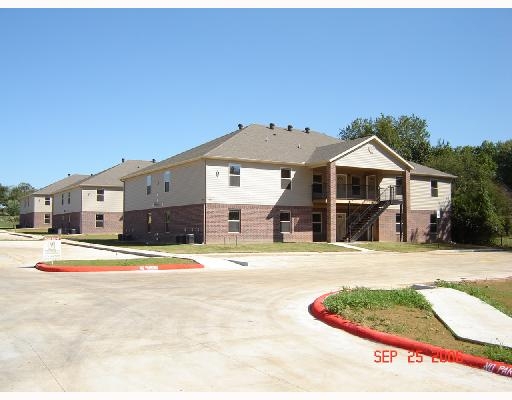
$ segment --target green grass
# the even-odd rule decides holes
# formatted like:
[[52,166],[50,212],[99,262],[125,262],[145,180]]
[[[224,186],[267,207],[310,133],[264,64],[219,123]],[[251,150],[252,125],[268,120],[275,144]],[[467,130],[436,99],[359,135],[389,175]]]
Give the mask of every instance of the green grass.
[[48,234],[48,229],[46,228],[18,228],[20,229],[16,229],[16,233],[30,234],[35,235],[50,235],[52,234]]
[[8,217],[4,215],[0,215],[0,229],[12,229],[13,227],[13,225],[10,221],[9,223]]
[[162,258],[155,257],[157,258],[145,258],[125,259],[103,260],[65,260],[55,261],[52,265],[61,266],[123,266],[146,265],[180,264],[188,264],[195,263],[195,261],[187,259],[177,258],[168,258],[160,257]]
[[505,236],[503,237],[497,237],[492,240],[492,244],[495,246],[504,248],[505,249],[512,249],[512,236]]
[[[512,363],[512,349],[495,345],[483,345],[456,339],[448,329],[435,316],[430,305],[422,295],[411,289],[391,290],[372,290],[365,288],[348,289],[344,287],[340,292],[325,299],[324,304],[328,310],[356,323],[381,331],[428,343],[448,349],[452,349],[502,362]],[[512,290],[512,278],[503,282],[498,282],[488,290],[487,298],[495,302],[502,295],[510,302]],[[487,283],[478,282],[473,284],[483,286],[491,286]],[[449,283],[453,286],[457,285]]]
[[480,246],[444,243],[421,243],[399,242],[369,242],[365,243],[356,243],[355,246],[371,250],[381,251],[398,252],[408,253],[413,252],[423,252],[437,250],[469,249],[484,248]]
[[357,251],[325,243],[266,243],[248,244],[244,243],[236,245],[230,244],[225,245],[221,244],[194,245],[188,244],[156,244],[146,245],[141,243],[126,241],[117,241],[117,235],[78,235],[74,236],[63,236],[67,239],[90,243],[147,250],[151,250],[167,252],[178,254],[197,254],[220,253],[267,253],[290,252],[336,252]]

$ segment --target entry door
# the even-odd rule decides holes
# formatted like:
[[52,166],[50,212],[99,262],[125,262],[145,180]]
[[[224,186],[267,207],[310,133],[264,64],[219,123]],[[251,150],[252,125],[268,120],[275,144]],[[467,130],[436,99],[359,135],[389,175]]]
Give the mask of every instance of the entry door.
[[337,177],[336,195],[337,199],[346,199],[347,197],[347,175],[345,174],[338,174]]
[[374,175],[370,175],[366,177],[367,193],[367,198],[372,200],[376,199],[376,176]]
[[346,233],[346,214],[344,213],[337,213],[336,216],[336,241],[340,241],[345,237]]

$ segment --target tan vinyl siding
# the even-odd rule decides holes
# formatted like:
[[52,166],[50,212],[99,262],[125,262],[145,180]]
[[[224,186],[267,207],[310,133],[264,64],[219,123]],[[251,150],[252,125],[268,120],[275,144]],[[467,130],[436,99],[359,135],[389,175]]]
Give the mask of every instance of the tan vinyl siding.
[[385,170],[396,171],[402,171],[403,167],[399,165],[392,155],[388,154],[377,144],[368,143],[335,161],[337,166],[341,166],[359,168],[368,168]]
[[33,196],[35,197],[31,198],[31,203],[33,204],[33,208],[34,212],[38,212],[51,213],[52,211],[52,205],[53,200],[52,196],[47,196],[50,197],[50,205],[45,205],[45,197],[48,197],[46,196]]
[[[380,189],[382,192],[385,188],[389,188],[389,186],[396,186],[396,178],[397,176],[401,176],[401,172],[397,172],[396,174],[392,175],[384,175],[379,185],[380,185]],[[387,209],[394,210],[398,210],[400,209],[400,205],[390,205]]]
[[[118,189],[98,187],[99,188],[86,188],[82,189],[82,211],[93,211],[101,213],[114,212],[123,212],[123,189]],[[97,201],[97,189],[104,189],[104,201]]]
[[[125,181],[125,211],[143,210],[158,207],[180,206],[183,205],[204,203],[205,195],[205,172],[204,161],[200,160],[194,162],[154,172],[152,172],[151,192],[148,196],[146,193],[146,175],[142,175]],[[171,171],[170,191],[165,193],[164,176],[165,171]]]
[[[304,167],[290,167],[285,165],[241,162],[231,162],[241,165],[240,180],[240,187],[229,186],[229,161],[207,160],[206,174],[207,182],[207,203],[228,204],[279,205],[307,206],[312,204],[311,190],[312,180],[312,170]],[[281,189],[281,167],[292,169],[292,190]]]
[[[75,188],[68,191],[60,192],[56,193],[53,197],[53,214],[60,214],[74,212],[80,212],[81,210],[82,203],[81,188]],[[67,201],[68,197],[68,192],[72,193],[71,194],[70,205]],[[64,205],[61,204],[61,195],[64,194]]]
[[[451,181],[446,179],[425,177],[423,176],[411,176],[411,210],[435,210],[444,209],[450,205],[451,199]],[[438,183],[438,197],[431,197],[431,179],[437,179]]]

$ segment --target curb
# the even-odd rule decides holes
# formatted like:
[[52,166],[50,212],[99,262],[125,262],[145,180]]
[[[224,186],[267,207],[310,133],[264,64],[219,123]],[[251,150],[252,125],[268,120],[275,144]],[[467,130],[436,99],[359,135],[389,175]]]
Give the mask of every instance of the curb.
[[451,353],[457,355],[456,360],[450,361],[476,368],[507,377],[512,377],[512,365],[448,349],[379,331],[366,327],[354,323],[328,311],[323,304],[325,298],[334,293],[325,294],[317,298],[310,306],[310,312],[314,317],[331,326],[337,328],[344,330],[359,337],[420,353],[427,356],[437,357]]
[[166,270],[193,269],[204,268],[203,264],[173,264],[151,265],[118,266],[56,266],[48,265],[39,261],[35,266],[36,269],[46,272],[98,272],[121,271],[145,271]]

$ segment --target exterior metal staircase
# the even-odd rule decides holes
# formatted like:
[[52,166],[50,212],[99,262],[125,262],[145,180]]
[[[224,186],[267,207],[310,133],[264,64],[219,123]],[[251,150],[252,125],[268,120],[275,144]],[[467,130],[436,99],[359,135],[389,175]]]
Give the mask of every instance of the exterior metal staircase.
[[367,230],[391,204],[396,204],[396,186],[390,186],[379,191],[379,194],[377,198],[369,204],[361,204],[354,212],[354,218],[349,218],[347,233],[343,239],[345,241],[349,242],[358,240]]

